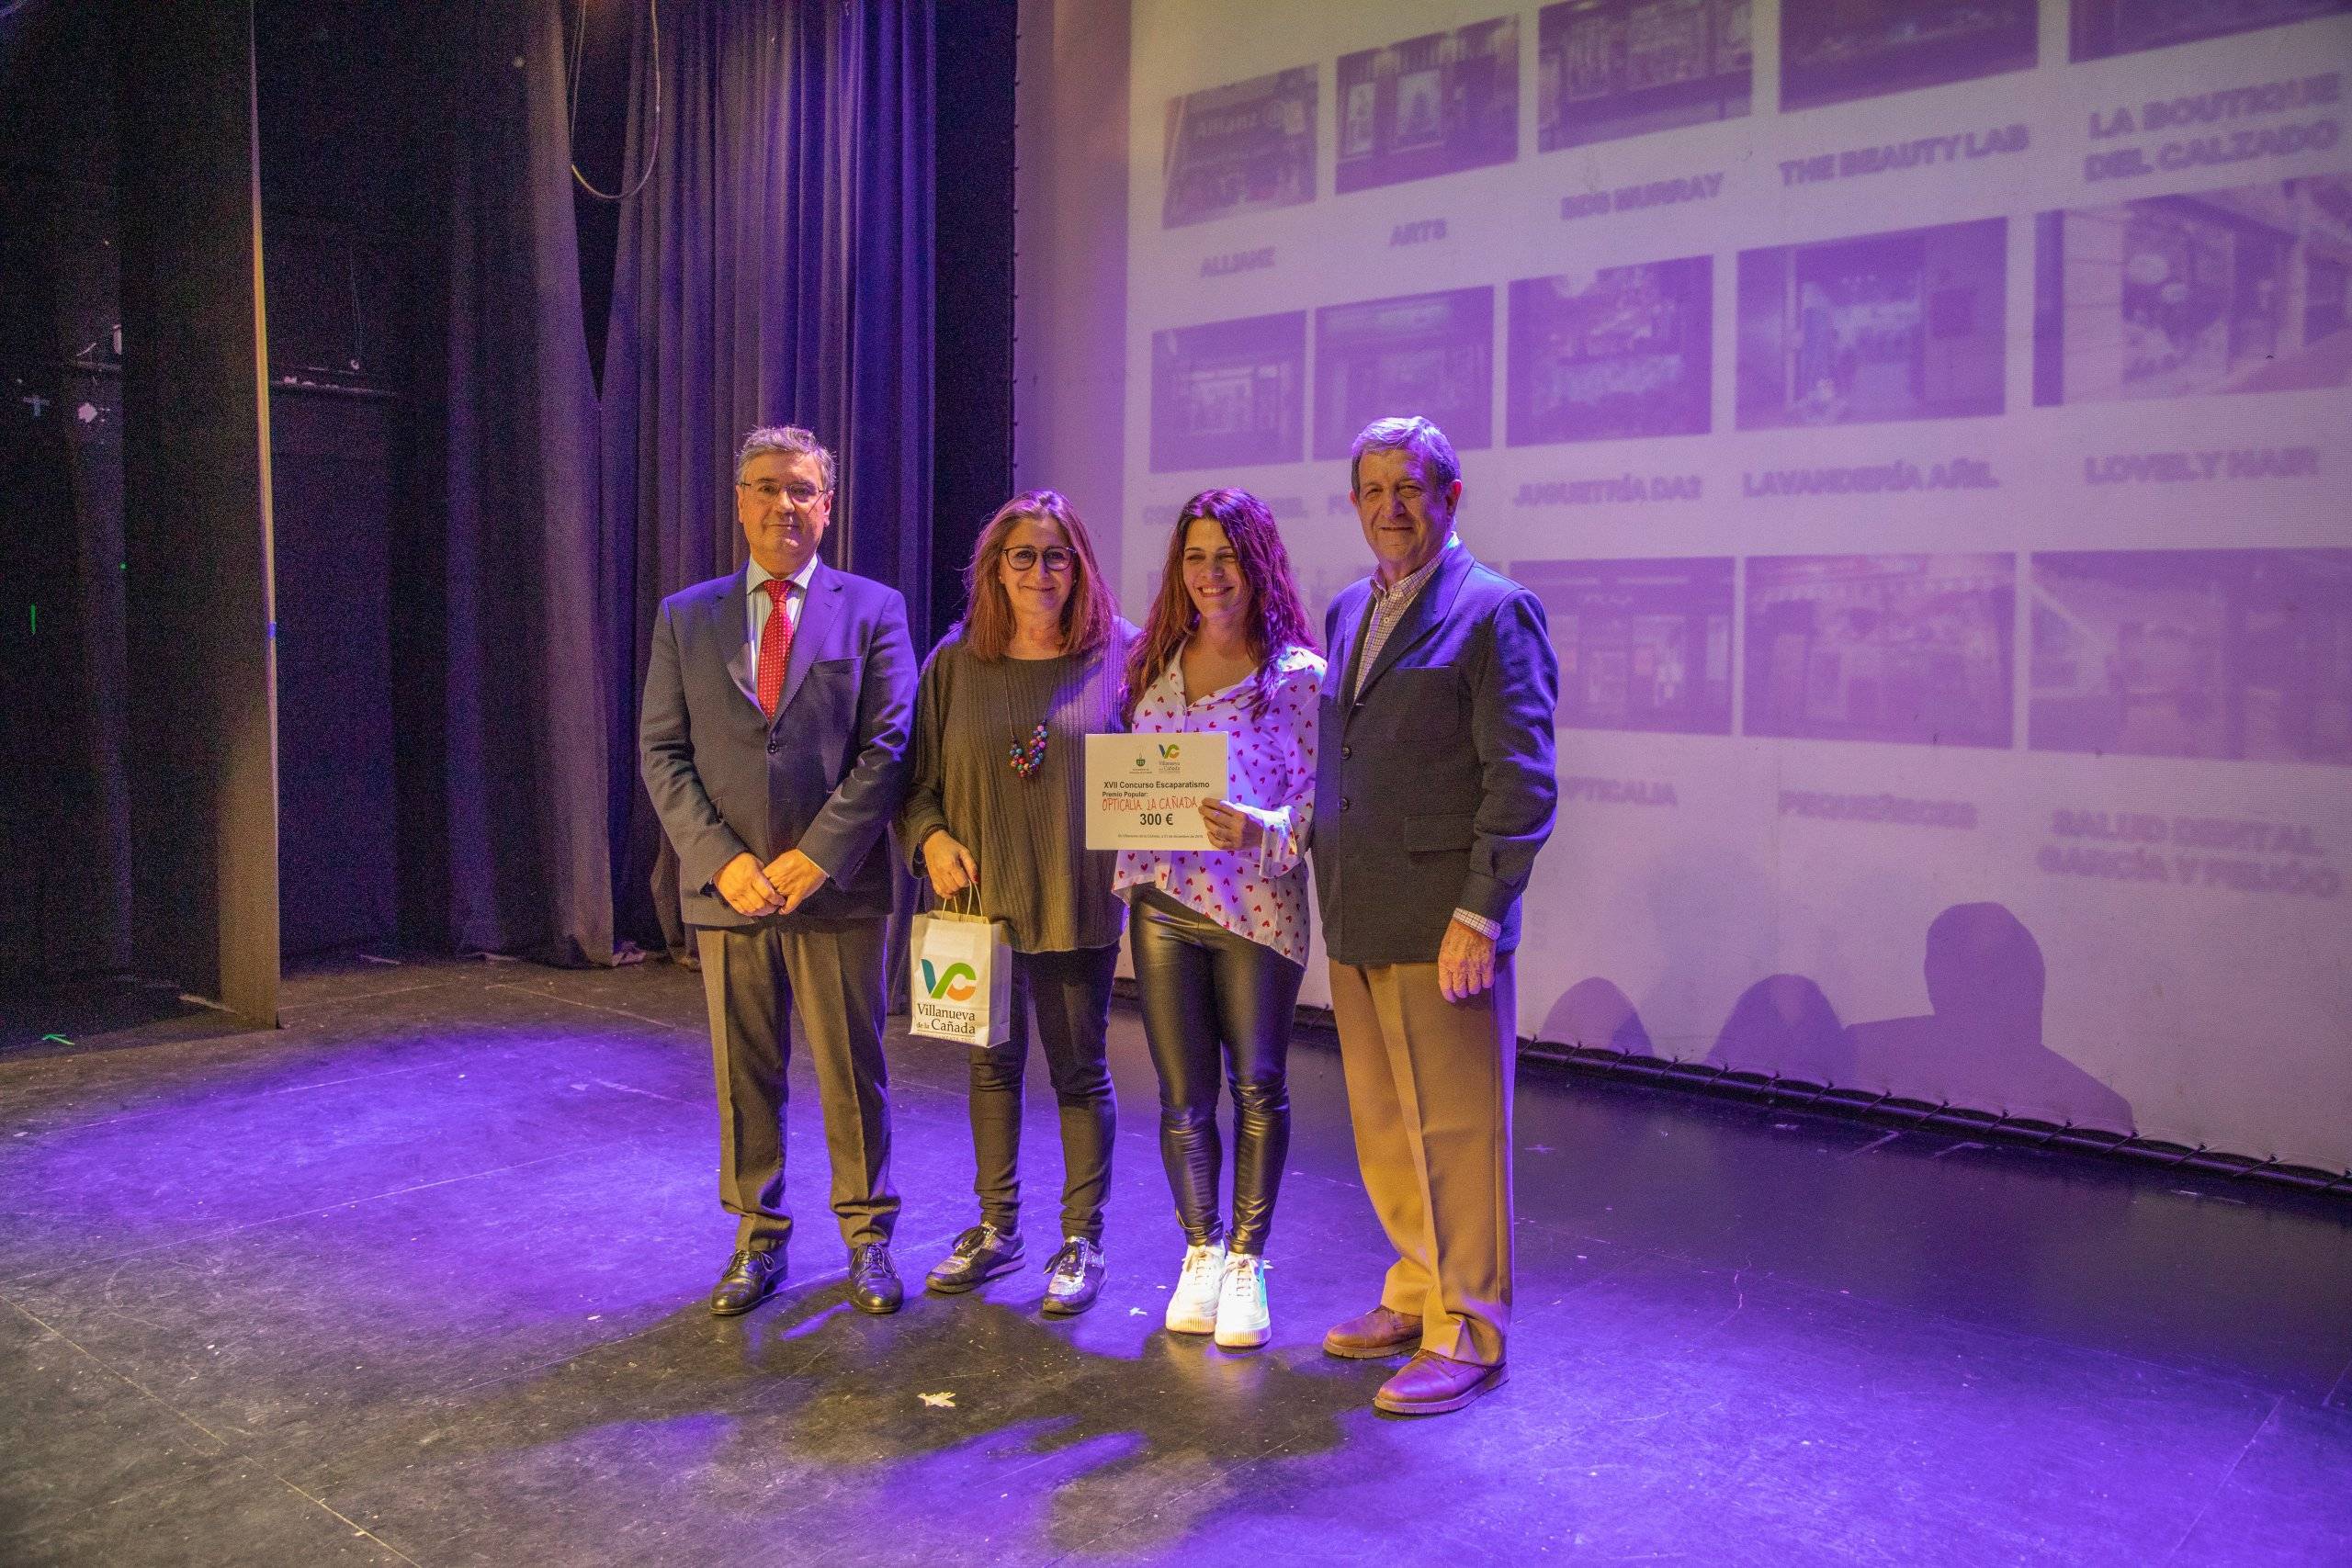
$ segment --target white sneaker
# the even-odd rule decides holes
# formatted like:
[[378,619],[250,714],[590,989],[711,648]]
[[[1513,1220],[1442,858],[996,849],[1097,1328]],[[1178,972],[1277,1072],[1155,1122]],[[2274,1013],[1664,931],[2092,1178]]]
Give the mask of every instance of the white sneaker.
[[1166,1310],[1165,1324],[1170,1333],[1209,1334],[1217,1328],[1222,1279],[1227,1256],[1222,1242],[1188,1247],[1181,1274]]
[[1271,1339],[1271,1321],[1264,1280],[1265,1261],[1259,1256],[1232,1252],[1227,1256],[1216,1314],[1215,1343],[1228,1349],[1261,1347]]

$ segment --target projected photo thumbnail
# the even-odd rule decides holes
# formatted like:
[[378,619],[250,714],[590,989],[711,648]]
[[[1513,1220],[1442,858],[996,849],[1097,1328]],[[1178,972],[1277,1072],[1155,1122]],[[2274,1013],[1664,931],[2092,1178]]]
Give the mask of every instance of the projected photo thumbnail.
[[1306,313],[1294,311],[1158,332],[1153,336],[1150,468],[1154,472],[1302,460],[1305,420]]
[[2037,57],[2037,0],[1785,0],[1781,9],[1781,108],[1796,110],[1996,74],[2033,66]]
[[1339,136],[1336,189],[1341,193],[1512,161],[1518,147],[1518,18],[1508,16],[1341,57],[1337,67]]
[[2006,220],[1991,220],[1741,253],[1738,262],[1737,425],[1743,429],[1985,415],[2003,410]]
[[1345,458],[1355,435],[1374,418],[1416,412],[1438,423],[1459,450],[1491,446],[1494,289],[1481,287],[1320,308],[1316,314],[1316,402],[1314,454],[1317,459]]
[[1517,281],[1511,285],[1508,397],[1508,444],[1514,446],[1706,433],[1711,423],[1712,258],[1702,256]]
[[2037,405],[2340,386],[2352,375],[2352,181],[2337,175],[2039,214],[2037,220],[2034,385]]
[[1538,17],[1537,119],[1539,150],[1548,151],[1748,115],[1751,99],[1750,0],[1572,0],[1543,8]]
[[2036,750],[2352,764],[2352,549],[2222,550],[2036,553],[2031,560],[2029,742]]
[[1574,728],[1727,735],[1731,732],[1731,659],[1735,564],[1730,558],[1694,558],[1525,561],[1512,564],[1509,575],[1538,594],[1544,605],[1560,666],[1559,725]]
[[2073,0],[2070,26],[2071,60],[2078,62],[2248,31],[2352,11],[2352,0]]
[[1238,214],[1306,203],[1315,196],[1316,70],[1308,65],[1174,98],[1169,103],[1164,159],[1163,227],[1173,228]]
[[2000,554],[1751,558],[1747,563],[1746,733],[1758,736],[2002,748],[2011,744],[2011,645],[2016,600],[2015,557]]

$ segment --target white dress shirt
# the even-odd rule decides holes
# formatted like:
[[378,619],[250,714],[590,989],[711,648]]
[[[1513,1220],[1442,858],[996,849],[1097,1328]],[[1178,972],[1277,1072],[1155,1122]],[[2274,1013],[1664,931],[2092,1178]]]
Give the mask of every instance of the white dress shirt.
[[[762,635],[774,603],[763,585],[775,577],[753,559],[749,565],[747,586],[747,637],[755,661]],[[788,581],[790,585],[785,596],[789,625],[797,631],[808,589],[818,561],[814,553]]]

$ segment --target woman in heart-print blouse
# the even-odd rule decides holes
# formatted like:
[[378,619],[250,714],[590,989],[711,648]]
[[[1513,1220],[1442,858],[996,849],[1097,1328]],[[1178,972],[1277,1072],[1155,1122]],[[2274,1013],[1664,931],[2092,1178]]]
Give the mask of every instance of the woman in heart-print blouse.
[[[1306,847],[1315,784],[1318,694],[1324,670],[1273,516],[1264,502],[1246,491],[1219,488],[1196,496],[1181,510],[1170,536],[1159,591],[1128,661],[1129,728],[1136,733],[1221,732],[1227,738],[1229,795],[1199,803],[1209,850],[1123,850],[1114,882],[1130,899],[1129,940],[1148,1043],[1160,1082],[1160,1147],[1189,1249],[1165,1318],[1170,1331],[1212,1334],[1222,1346],[1262,1346],[1271,1336],[1263,1258],[1289,1135],[1285,1055],[1308,946]],[[1218,1198],[1223,1162],[1217,1119],[1218,1085],[1228,1066],[1236,1098],[1232,1224],[1227,1232]]]

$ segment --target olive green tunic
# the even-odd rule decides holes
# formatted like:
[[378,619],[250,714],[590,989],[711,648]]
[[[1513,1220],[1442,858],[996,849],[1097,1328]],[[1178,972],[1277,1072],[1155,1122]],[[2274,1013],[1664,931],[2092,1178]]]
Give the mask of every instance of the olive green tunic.
[[[1121,619],[1104,647],[1087,656],[983,661],[972,656],[956,630],[933,649],[922,671],[915,716],[911,787],[899,821],[902,852],[928,888],[920,845],[941,828],[969,850],[978,868],[978,912],[1007,922],[1015,952],[1058,952],[1114,944],[1122,935],[1125,905],[1112,890],[1116,852],[1084,850],[1083,736],[1120,730],[1125,662],[1136,628]],[[1016,742],[1025,743],[1042,718],[1049,730],[1042,765],[1027,779],[1013,773],[1008,756]]]

